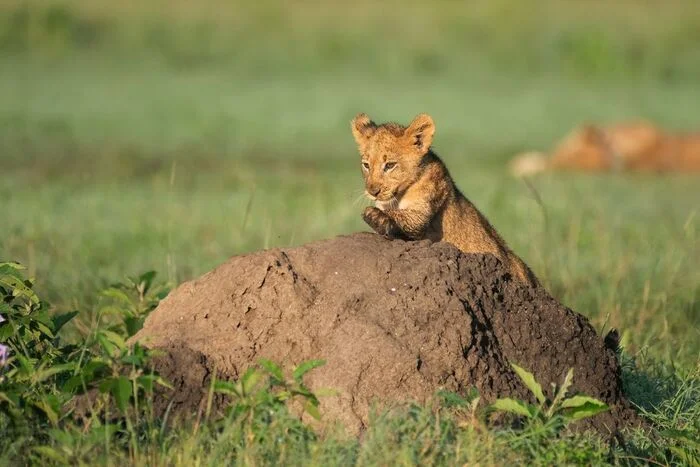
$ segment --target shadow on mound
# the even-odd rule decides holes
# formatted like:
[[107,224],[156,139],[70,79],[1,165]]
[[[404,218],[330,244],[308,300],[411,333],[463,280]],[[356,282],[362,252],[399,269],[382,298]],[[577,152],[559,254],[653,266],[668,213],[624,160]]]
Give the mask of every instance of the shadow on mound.
[[466,255],[445,243],[388,241],[374,234],[359,233],[287,249],[268,250],[235,257],[196,280],[184,283],[171,293],[148,318],[143,329],[131,339],[167,352],[155,362],[156,368],[175,388],[161,403],[160,411],[172,400],[172,410],[195,412],[206,398],[211,374],[215,367],[219,378],[235,379],[262,357],[290,366],[315,358],[326,359],[328,364],[309,373],[306,380],[310,388],[335,388],[339,395],[321,398],[321,411],[326,419],[341,421],[353,433],[365,428],[372,403],[388,404],[410,400],[424,402],[440,388],[461,393],[475,386],[486,402],[505,396],[533,400],[509,366],[509,361],[531,370],[551,398],[551,383],[561,383],[570,367],[575,369],[572,391],[599,398],[612,406],[611,411],[578,423],[580,428],[594,428],[606,435],[637,420],[622,392],[619,366],[615,353],[606,347],[586,318],[557,303],[544,289],[531,289],[515,282],[497,259],[490,255]]

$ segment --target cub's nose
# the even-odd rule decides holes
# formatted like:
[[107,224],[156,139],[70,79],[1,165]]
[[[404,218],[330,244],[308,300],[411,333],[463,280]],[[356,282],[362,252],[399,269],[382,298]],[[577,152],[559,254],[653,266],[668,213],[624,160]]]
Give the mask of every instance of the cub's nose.
[[381,190],[380,188],[376,187],[371,187],[367,189],[369,190],[368,191],[372,196],[377,197],[379,194]]

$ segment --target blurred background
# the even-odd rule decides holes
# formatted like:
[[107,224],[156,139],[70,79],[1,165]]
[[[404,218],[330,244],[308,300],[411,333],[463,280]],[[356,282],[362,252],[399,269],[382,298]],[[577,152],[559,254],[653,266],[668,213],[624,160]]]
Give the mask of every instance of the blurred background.
[[658,355],[684,359],[698,356],[700,277],[700,180],[689,175],[545,174],[526,183],[509,176],[505,164],[518,151],[548,148],[565,133],[585,121],[608,123],[643,117],[671,130],[700,130],[700,3],[696,0],[580,0],[366,1],[208,1],[0,0],[0,258],[24,263],[57,309],[92,309],[98,290],[108,282],[151,269],[173,284],[198,276],[235,254],[267,247],[285,247],[367,228],[360,219],[362,180],[348,121],[358,112],[367,112],[374,120],[407,123],[419,112],[431,113],[437,126],[434,148],[445,160],[460,188],[488,217],[558,299],[591,318],[598,329],[618,325],[630,349],[650,349]]

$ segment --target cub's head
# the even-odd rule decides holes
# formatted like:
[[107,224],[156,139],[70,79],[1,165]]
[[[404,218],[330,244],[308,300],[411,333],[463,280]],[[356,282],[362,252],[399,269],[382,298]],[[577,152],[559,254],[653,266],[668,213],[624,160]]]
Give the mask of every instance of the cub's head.
[[394,123],[376,124],[366,114],[361,113],[352,120],[351,128],[361,156],[361,168],[365,182],[365,194],[372,200],[382,203],[394,203],[417,180],[421,172],[421,160],[429,152],[435,130],[432,118],[426,114],[420,114],[406,127]]

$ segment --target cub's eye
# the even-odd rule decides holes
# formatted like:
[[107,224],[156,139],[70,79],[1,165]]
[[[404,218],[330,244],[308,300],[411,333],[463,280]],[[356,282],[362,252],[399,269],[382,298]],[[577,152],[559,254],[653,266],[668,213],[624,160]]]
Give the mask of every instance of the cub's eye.
[[363,160],[362,165],[363,169],[368,170],[369,170],[370,167],[368,162],[364,161]]
[[384,171],[387,172],[395,168],[396,164],[396,162],[386,162],[384,165]]

